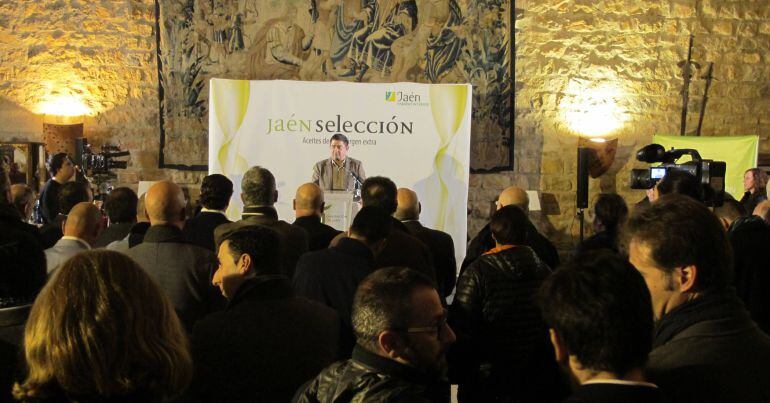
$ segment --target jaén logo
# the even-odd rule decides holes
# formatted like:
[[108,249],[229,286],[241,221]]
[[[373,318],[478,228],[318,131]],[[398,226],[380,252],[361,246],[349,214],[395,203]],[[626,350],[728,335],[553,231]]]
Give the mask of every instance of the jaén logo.
[[385,94],[385,98],[386,102],[395,102],[396,100],[396,92],[392,91],[386,91]]

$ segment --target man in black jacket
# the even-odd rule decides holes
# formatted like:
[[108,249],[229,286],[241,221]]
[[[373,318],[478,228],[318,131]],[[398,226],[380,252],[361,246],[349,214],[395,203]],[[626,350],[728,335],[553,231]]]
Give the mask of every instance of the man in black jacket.
[[112,242],[122,240],[128,235],[131,228],[136,222],[138,198],[135,192],[131,189],[127,187],[120,187],[111,191],[107,197],[104,204],[104,208],[109,219],[109,225],[98,237],[93,246],[95,248],[100,248],[105,247]]
[[770,338],[758,328],[729,284],[732,265],[732,257],[727,236],[718,218],[701,203],[682,195],[671,194],[663,196],[648,207],[634,212],[625,228],[630,261],[643,276],[651,293],[654,316],[657,321],[652,351],[649,357],[648,377],[666,391],[673,402],[767,402],[770,395],[770,383],[763,381],[770,378]]
[[298,387],[336,359],[338,349],[339,319],[334,310],[316,302],[293,296],[289,280],[280,274],[278,235],[267,227],[255,226],[238,230],[227,235],[218,249],[219,267],[212,280],[229,302],[226,310],[208,316],[195,326],[192,339],[192,348],[196,370],[190,393],[191,398],[206,402],[288,402]]
[[444,232],[425,227],[419,221],[421,206],[416,193],[410,189],[400,188],[397,194],[397,200],[398,206],[394,217],[403,223],[412,235],[421,240],[431,251],[437,278],[440,294],[445,297],[451,295],[455,286],[457,266],[454,250],[454,244],[450,235]]
[[51,178],[44,185],[39,196],[40,204],[40,214],[44,224],[48,224],[54,221],[60,212],[59,197],[59,192],[62,185],[71,179],[75,172],[75,168],[73,163],[66,153],[59,153],[50,157],[48,164],[48,168]]
[[187,220],[183,231],[187,240],[193,244],[212,251],[216,253],[216,247],[214,239],[214,231],[220,225],[232,222],[226,218],[226,213],[233,191],[233,183],[226,176],[219,174],[213,174],[205,177],[201,183],[200,203],[202,207],[200,212],[194,217]]
[[449,402],[449,386],[445,381],[446,368],[445,351],[455,338],[453,331],[446,323],[446,314],[432,280],[411,269],[394,267],[379,269],[363,280],[355,294],[352,321],[358,344],[355,348],[351,359],[333,364],[325,369],[314,379],[298,391],[295,402],[426,402],[440,403]]
[[306,230],[309,236],[309,251],[315,251],[328,248],[332,240],[341,232],[332,227],[321,222],[321,218],[325,205],[323,192],[319,186],[313,183],[307,183],[302,185],[297,189],[293,204],[296,219],[293,224],[301,227]]
[[[534,250],[538,257],[542,260],[550,267],[554,269],[559,265],[559,259],[558,252],[554,245],[544,236],[540,233],[530,220],[527,224],[527,235],[525,244]],[[496,246],[488,223],[471,241],[468,247],[466,256],[461,266],[461,272],[481,255]],[[529,210],[529,199],[527,193],[523,190],[517,187],[511,186],[502,191],[496,203],[497,209],[510,205],[517,206],[527,214]]]
[[374,258],[382,249],[391,230],[391,220],[388,214],[376,207],[364,207],[357,213],[346,237],[341,239],[334,247],[304,254],[299,260],[293,281],[295,292],[299,295],[322,303],[336,310],[341,318],[343,326],[341,349],[341,357],[349,358],[355,342],[351,322],[351,315],[354,295],[359,283],[374,270]]

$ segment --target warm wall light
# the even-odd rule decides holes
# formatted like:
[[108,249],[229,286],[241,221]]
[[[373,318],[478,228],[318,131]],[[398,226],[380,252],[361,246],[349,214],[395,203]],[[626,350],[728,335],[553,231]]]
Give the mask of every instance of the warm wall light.
[[72,117],[93,115],[93,111],[85,104],[81,98],[73,95],[56,95],[50,97],[42,102],[38,106],[38,113],[46,115],[50,115],[66,117]]
[[560,108],[564,115],[565,120],[570,130],[581,136],[590,137],[604,137],[615,131],[622,126],[626,119],[624,111],[618,106],[618,101],[624,98],[624,92],[619,86],[606,81],[595,82],[582,79],[572,79],[568,84],[565,95],[560,104]]

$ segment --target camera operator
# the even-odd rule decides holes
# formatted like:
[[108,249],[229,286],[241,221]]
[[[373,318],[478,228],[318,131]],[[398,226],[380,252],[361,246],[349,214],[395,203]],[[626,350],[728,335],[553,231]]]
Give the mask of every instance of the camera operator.
[[59,193],[63,184],[69,181],[75,173],[75,167],[71,158],[65,153],[59,153],[52,156],[49,161],[48,166],[49,172],[52,176],[45,184],[41,191],[39,200],[41,217],[44,224],[48,224],[54,221],[59,213]]

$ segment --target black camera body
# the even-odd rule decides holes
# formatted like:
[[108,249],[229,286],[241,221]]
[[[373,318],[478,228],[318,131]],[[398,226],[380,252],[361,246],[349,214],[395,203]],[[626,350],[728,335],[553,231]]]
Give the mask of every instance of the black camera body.
[[[673,149],[666,151],[660,144],[651,144],[644,147],[637,152],[637,159],[642,162],[662,164],[644,169],[632,169],[630,183],[630,189],[652,189],[668,172],[677,171],[685,172],[693,176],[703,185],[704,203],[708,206],[716,207],[721,206],[724,201],[726,165],[725,161],[703,160],[697,150],[689,149]],[[683,155],[690,155],[693,160],[683,163],[675,163]]]
[[115,177],[116,175],[111,171],[114,169],[125,169],[127,166],[127,161],[114,160],[117,158],[131,155],[129,151],[121,151],[118,147],[112,146],[102,146],[102,152],[98,153],[92,152],[90,145],[86,138],[76,139],[76,152],[75,161],[81,168],[83,173],[88,177],[101,176]]

